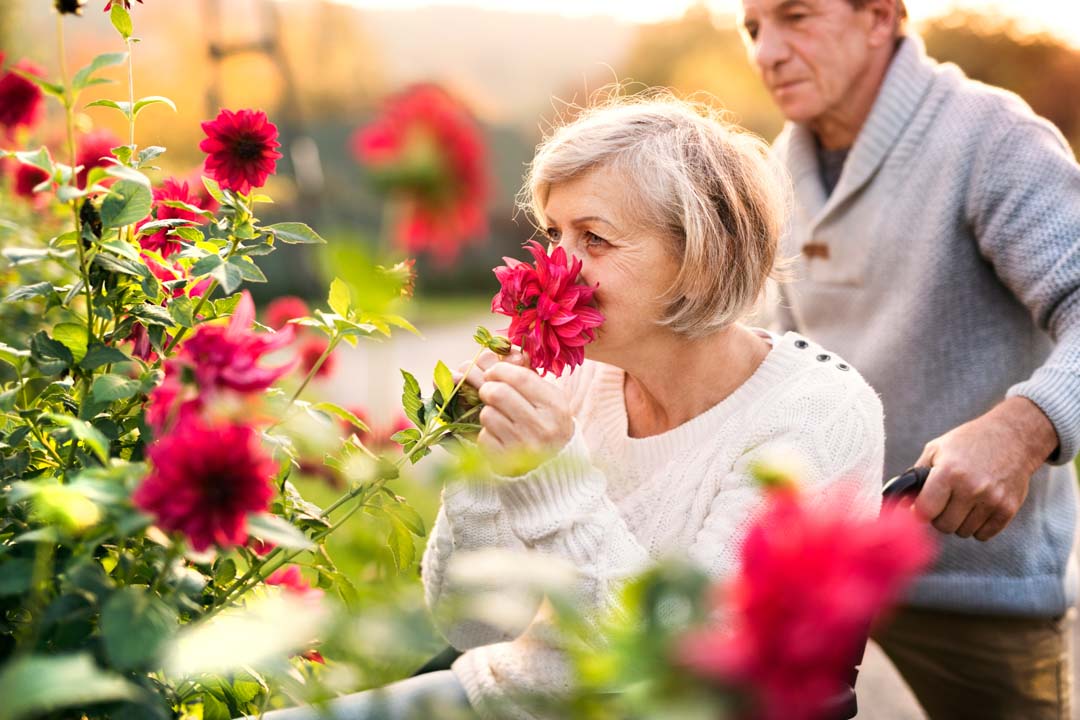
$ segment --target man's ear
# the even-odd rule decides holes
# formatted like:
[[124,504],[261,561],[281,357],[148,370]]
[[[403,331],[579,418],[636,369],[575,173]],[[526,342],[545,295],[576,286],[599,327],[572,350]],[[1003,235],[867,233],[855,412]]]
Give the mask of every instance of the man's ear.
[[871,23],[869,37],[870,43],[874,48],[892,44],[895,40],[900,21],[897,0],[868,0],[863,8],[869,15]]

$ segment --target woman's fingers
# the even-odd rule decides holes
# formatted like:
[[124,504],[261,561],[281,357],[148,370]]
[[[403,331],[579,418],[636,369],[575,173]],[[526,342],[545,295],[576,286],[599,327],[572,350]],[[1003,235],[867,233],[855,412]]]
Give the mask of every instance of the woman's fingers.
[[467,371],[466,382],[478,390],[484,381],[484,372],[491,367],[499,362],[499,356],[489,350],[484,349],[478,357],[475,363],[468,362],[462,363],[452,375],[455,383],[459,382],[463,374]]
[[520,426],[497,408],[491,405],[487,405],[480,411],[479,418],[482,430],[487,432],[502,448],[520,444],[522,439],[519,432]]
[[534,407],[545,407],[550,405],[554,396],[558,394],[558,389],[548,382],[544,380],[535,372],[527,367],[508,363],[499,363],[486,370],[484,375],[485,381],[495,381],[505,383],[511,386]]
[[487,406],[496,408],[505,416],[516,420],[523,419],[536,411],[535,407],[519,393],[516,388],[508,383],[496,380],[485,380],[478,393],[481,400]]

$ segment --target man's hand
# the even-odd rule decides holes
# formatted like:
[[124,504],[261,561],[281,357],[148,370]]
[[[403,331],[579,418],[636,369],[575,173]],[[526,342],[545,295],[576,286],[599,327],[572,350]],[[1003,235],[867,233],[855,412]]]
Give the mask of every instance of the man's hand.
[[987,413],[944,434],[926,445],[915,466],[931,466],[927,482],[915,501],[915,510],[943,533],[954,533],[963,538],[972,536],[981,541],[988,540],[1004,529],[1020,509],[1026,497],[1031,476],[1046,460],[1058,445],[1057,433],[1048,419],[1034,403],[1024,397],[1010,397]]

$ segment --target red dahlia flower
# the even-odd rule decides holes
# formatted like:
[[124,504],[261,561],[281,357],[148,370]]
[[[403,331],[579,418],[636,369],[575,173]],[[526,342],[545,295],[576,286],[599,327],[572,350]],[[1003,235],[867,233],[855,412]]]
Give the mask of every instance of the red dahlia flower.
[[32,165],[19,163],[14,172],[14,192],[17,196],[29,199],[33,199],[35,195],[34,188],[50,177],[49,173],[42,169]]
[[505,265],[493,269],[502,287],[492,300],[492,311],[512,318],[508,333],[511,342],[520,346],[529,357],[534,367],[543,374],[550,371],[559,376],[567,366],[572,369],[584,362],[584,346],[595,338],[594,329],[603,323],[603,315],[595,308],[589,306],[595,290],[577,280],[583,263],[573,256],[568,264],[566,252],[560,246],[549,256],[537,241],[529,241],[525,247],[535,258],[535,266],[504,256]]
[[810,509],[792,489],[773,489],[768,508],[749,530],[741,554],[740,573],[717,596],[717,603],[729,624],[688,636],[680,648],[681,661],[698,675],[728,685],[750,687],[756,704],[752,715],[763,720],[815,720],[822,717],[828,701],[843,693],[875,617],[898,598],[903,588],[933,559],[934,541],[926,526],[906,508],[886,505],[879,520],[853,521],[843,509],[849,507],[841,495],[851,490],[841,486]]
[[93,167],[106,167],[111,164],[106,158],[114,158],[111,149],[123,144],[112,132],[102,129],[98,129],[85,134],[79,141],[76,154],[76,165],[83,166],[77,176],[77,184],[80,189],[85,187],[88,173]]
[[290,320],[308,316],[310,311],[306,302],[297,296],[281,296],[272,301],[267,305],[265,313],[265,324],[278,331],[286,326]]
[[249,513],[266,511],[274,493],[272,481],[277,469],[276,464],[261,446],[258,431],[238,424],[207,428],[196,422],[187,422],[155,442],[147,451],[153,469],[133,495],[134,504],[155,517],[155,522],[164,530],[183,532],[196,550],[203,551],[214,545],[226,548],[243,544],[247,538],[246,518]]
[[255,188],[264,186],[267,177],[275,172],[277,160],[283,155],[275,149],[281,145],[277,140],[278,130],[262,111],[244,109],[234,112],[224,108],[213,121],[202,122],[201,126],[207,136],[198,147],[208,155],[205,164],[205,171],[223,187],[244,194]]
[[356,131],[349,142],[356,160],[370,168],[379,185],[402,201],[400,223],[396,229],[398,242],[409,252],[430,251],[443,263],[453,261],[466,241],[480,238],[487,234],[485,207],[488,194],[485,147],[475,120],[466,107],[438,86],[421,83],[387,99],[381,114],[371,124]]
[[[180,201],[205,210],[210,210],[203,203],[201,195],[191,193],[188,182],[169,178],[163,182],[161,188],[154,188],[153,195],[156,220],[176,219],[190,220],[202,225],[206,222],[206,218],[196,213],[187,210],[166,205],[166,201]],[[162,256],[167,257],[180,251],[183,247],[180,241],[167,235],[168,229],[163,228],[151,235],[142,237],[139,241],[143,248],[159,252]],[[139,225],[145,224],[149,219]]]
[[[0,126],[4,126],[7,139],[11,141],[18,126],[33,127],[41,117],[44,109],[43,94],[40,88],[34,83],[11,69],[0,75]],[[44,69],[28,60],[22,59],[13,66],[24,72],[39,76],[44,76]],[[0,52],[0,66],[3,62],[4,54]]]
[[[264,391],[283,375],[293,369],[293,363],[267,369],[259,364],[263,355],[288,345],[294,339],[291,326],[277,333],[256,333],[251,329],[255,313],[250,293],[243,291],[241,299],[227,325],[200,325],[183,344],[178,354],[165,363],[165,381],[152,392],[146,414],[148,423],[159,433],[179,418],[186,419],[202,407],[208,396],[223,392],[246,394]],[[188,391],[184,384],[189,381],[197,389],[198,395]]]

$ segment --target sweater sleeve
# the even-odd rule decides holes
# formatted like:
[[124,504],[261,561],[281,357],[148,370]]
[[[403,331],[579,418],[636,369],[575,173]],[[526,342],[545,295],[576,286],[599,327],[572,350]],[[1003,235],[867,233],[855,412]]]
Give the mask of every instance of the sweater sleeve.
[[586,617],[594,617],[609,607],[621,583],[646,569],[649,561],[648,554],[636,539],[606,493],[606,478],[591,462],[583,436],[575,421],[575,433],[560,453],[526,475],[516,478],[503,478],[496,486],[512,530],[529,549],[561,556],[578,569],[578,579],[573,600]]
[[1028,378],[1010,388],[1006,395],[1027,397],[1045,413],[1056,430],[1060,444],[1051,461],[1058,465],[1070,462],[1080,447],[1080,168],[1060,134],[1044,121],[1033,118],[1019,120],[984,149],[984,159],[971,191],[971,222],[982,254],[992,263],[999,278],[1029,310],[1036,324],[1054,340],[1055,346],[1047,360]]
[[[511,529],[491,480],[449,483],[444,489],[442,503],[424,553],[421,569],[426,601],[437,627],[454,647],[461,650],[514,639],[527,627],[528,621],[515,627],[497,626],[479,619],[470,611],[468,591],[454,586],[446,573],[454,554],[496,547],[521,550],[524,546]],[[540,598],[521,597],[519,602],[532,604],[532,612],[524,611],[521,616],[531,618],[539,606]]]

